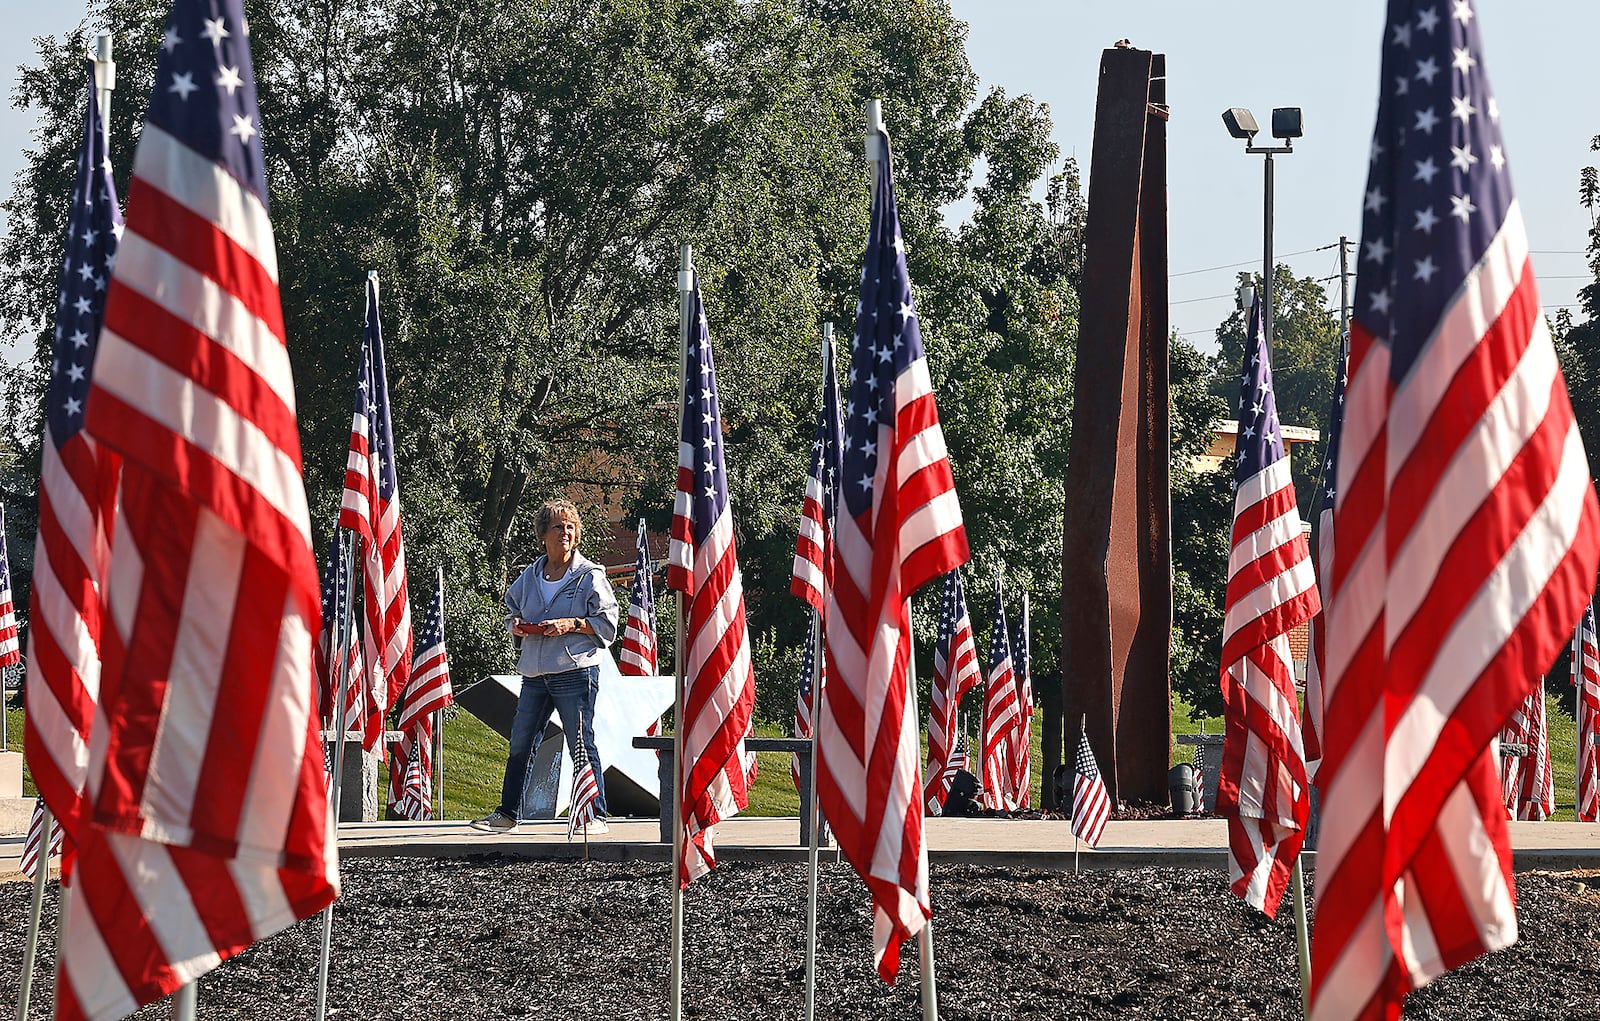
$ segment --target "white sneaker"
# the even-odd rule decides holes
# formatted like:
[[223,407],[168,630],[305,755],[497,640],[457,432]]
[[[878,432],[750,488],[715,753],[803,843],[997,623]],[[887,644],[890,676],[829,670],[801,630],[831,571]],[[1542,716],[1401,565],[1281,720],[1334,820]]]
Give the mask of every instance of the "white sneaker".
[[485,832],[494,833],[510,833],[516,831],[519,824],[517,820],[497,810],[480,819],[472,821],[469,825],[474,829]]
[[588,836],[593,836],[608,833],[609,829],[607,822],[601,818],[596,818],[579,827],[579,832]]

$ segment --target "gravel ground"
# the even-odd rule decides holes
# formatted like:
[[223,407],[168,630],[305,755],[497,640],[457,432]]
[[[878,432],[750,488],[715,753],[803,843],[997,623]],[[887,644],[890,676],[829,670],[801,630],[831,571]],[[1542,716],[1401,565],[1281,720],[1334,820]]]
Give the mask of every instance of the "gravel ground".
[[[669,901],[665,865],[478,860],[356,859],[344,865],[345,893],[335,912],[330,1004],[341,1018],[494,1021],[501,1019],[642,1019],[666,1017]],[[933,880],[941,1015],[946,1019],[1049,1018],[1291,1019],[1300,1016],[1291,911],[1270,922],[1232,897],[1218,872],[1158,868],[1073,874],[975,866],[935,866]],[[803,1017],[805,871],[802,865],[727,864],[693,887],[686,898],[685,1015],[699,1020]],[[1512,948],[1442,979],[1411,999],[1407,1018],[1600,1019],[1600,873],[1528,873],[1519,877],[1524,939]],[[896,988],[878,982],[871,967],[869,918],[863,888],[846,865],[827,865],[821,874],[818,1018],[830,1019],[917,1018],[919,969],[912,949]],[[301,1019],[313,1015],[320,923],[312,920],[268,940],[201,980],[200,1018]],[[0,988],[16,990],[29,890],[25,883],[0,884]],[[48,1018],[54,923],[52,897],[31,1018]],[[168,1017],[160,1004],[136,1016]]]

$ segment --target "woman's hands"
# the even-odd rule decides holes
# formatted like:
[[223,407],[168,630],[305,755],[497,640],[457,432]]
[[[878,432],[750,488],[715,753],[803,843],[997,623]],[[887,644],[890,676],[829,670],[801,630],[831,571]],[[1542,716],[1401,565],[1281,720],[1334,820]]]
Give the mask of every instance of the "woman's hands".
[[551,637],[557,637],[583,630],[583,621],[578,618],[566,617],[568,618],[556,618],[541,622],[515,622],[512,627],[512,635],[520,636],[541,635]]

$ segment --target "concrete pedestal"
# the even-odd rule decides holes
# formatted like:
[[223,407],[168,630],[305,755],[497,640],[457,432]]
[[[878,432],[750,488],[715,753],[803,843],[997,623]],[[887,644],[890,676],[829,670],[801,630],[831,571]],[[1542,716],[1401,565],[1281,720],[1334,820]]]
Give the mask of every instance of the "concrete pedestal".
[[9,835],[25,833],[30,820],[33,807],[33,799],[23,799],[22,794],[23,755],[17,752],[0,752],[0,835]]
[[[342,789],[339,813],[339,822],[375,822],[380,818],[379,771],[379,757],[375,754],[364,751],[358,741],[347,741],[345,745],[342,778]],[[332,741],[324,744],[324,752],[328,762],[332,762],[335,751]]]

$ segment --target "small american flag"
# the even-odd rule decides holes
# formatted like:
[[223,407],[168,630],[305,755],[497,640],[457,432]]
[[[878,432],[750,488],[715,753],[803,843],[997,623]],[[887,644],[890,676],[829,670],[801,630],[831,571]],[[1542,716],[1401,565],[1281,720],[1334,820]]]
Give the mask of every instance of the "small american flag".
[[983,803],[987,809],[1010,812],[1018,807],[1013,769],[1015,760],[1013,748],[1017,740],[1021,716],[1001,591],[997,585],[994,617],[991,629],[991,647],[984,710],[982,768]]
[[1336,498],[1336,460],[1344,413],[1345,388],[1348,381],[1348,360],[1349,338],[1346,333],[1342,338],[1338,362],[1339,374],[1335,384],[1326,433],[1326,454],[1317,509],[1316,546],[1314,551],[1320,608],[1309,624],[1309,649],[1305,695],[1305,711],[1302,717],[1302,739],[1308,779],[1314,780],[1322,757],[1323,677],[1326,667],[1326,642],[1327,620],[1323,610],[1329,603],[1328,583],[1334,556],[1334,522]]
[[1384,34],[1381,87],[1367,186],[1343,427],[1338,446],[1334,565],[1330,571],[1317,888],[1310,1015],[1313,1021],[1399,1016],[1406,992],[1517,937],[1509,835],[1491,743],[1575,628],[1593,588],[1600,551],[1600,522],[1587,461],[1537,294],[1520,207],[1515,200],[1475,12],[1471,0],[1390,0]]
[[1074,770],[1073,799],[1071,826],[1074,835],[1093,847],[1097,847],[1111,813],[1111,803],[1098,769],[1095,757],[1086,734],[1080,734]]
[[367,303],[356,398],[339,524],[361,536],[364,586],[363,642],[365,651],[364,691],[367,699],[365,748],[373,750],[382,736],[384,720],[405,689],[412,667],[413,639],[399,495],[384,348],[379,311],[379,288],[375,273],[367,280]]
[[[16,664],[21,660],[17,621],[14,607],[6,543],[6,522],[4,506],[0,504],[0,672]],[[4,689],[0,686],[0,702],[4,701]]]
[[[803,652],[802,661],[797,690],[797,699],[793,733],[794,738],[807,739],[812,738],[812,718],[814,702],[815,648],[817,633],[821,625],[820,615],[813,611],[811,624]],[[792,753],[791,758],[791,777],[797,791],[804,795],[810,793],[802,790],[802,778],[799,753]]]
[[619,660],[619,672],[626,676],[655,676],[658,670],[656,620],[656,609],[645,523],[641,517],[638,525],[636,562],[633,591],[630,600]]
[[1544,695],[1542,689],[1533,693],[1512,714],[1501,734],[1501,741],[1522,744],[1528,749],[1525,756],[1501,756],[1503,794],[1509,817],[1523,821],[1544,821],[1554,814],[1554,792]]
[[390,772],[389,806],[395,816],[412,821],[426,821],[433,818],[432,772],[433,768],[433,729],[431,720],[424,719],[420,724],[405,732],[401,740],[390,742],[389,768]]
[[[598,817],[598,785],[592,765],[583,742],[579,740],[574,762],[574,775],[569,813],[568,841],[580,830]],[[579,734],[583,730],[580,721]]]
[[1274,916],[1303,842],[1309,798],[1289,632],[1321,609],[1314,571],[1302,528],[1276,407],[1270,359],[1258,302],[1252,306],[1240,383],[1232,533],[1221,656],[1225,735],[1217,798],[1218,813],[1228,818],[1232,890],[1249,904]]
[[432,819],[432,783],[435,727],[439,712],[454,702],[444,632],[444,585],[442,568],[438,575],[436,590],[416,637],[418,650],[402,701],[397,728],[404,735],[400,741],[391,743],[390,772],[390,803],[397,815],[414,820]]
[[1011,765],[1012,787],[1018,809],[1031,806],[1031,718],[1034,712],[1030,662],[1031,637],[1029,615],[1029,602],[1025,594],[1018,632],[1014,642],[1018,696],[1019,717],[1015,727],[1015,737],[1011,749]]
[[690,299],[691,332],[686,353],[678,474],[669,555],[667,586],[684,593],[684,688],[679,725],[684,731],[682,773],[683,860],[679,864],[680,883],[685,886],[714,867],[713,826],[746,808],[754,754],[746,752],[744,740],[752,725],[755,690],[741,573],[739,569],[723,448],[720,403],[707,323],[697,278]]
[[1577,754],[1576,805],[1578,821],[1593,822],[1600,818],[1600,770],[1594,738],[1600,730],[1600,658],[1600,644],[1597,640],[1594,609],[1592,601],[1586,608],[1574,637],[1572,657],[1572,672],[1577,704]]
[[826,618],[827,676],[819,719],[819,802],[845,856],[866,883],[874,904],[874,959],[880,977],[892,983],[898,973],[901,944],[919,933],[930,915],[918,731],[921,727],[907,667],[911,651],[909,596],[924,584],[966,562],[969,552],[912,297],[894,193],[888,137],[880,132],[876,179],[852,349],[850,399],[843,441],[843,469],[831,598]]
[[[26,836],[18,870],[26,877],[32,879],[36,876],[41,858],[40,853],[44,841],[43,837],[45,813],[45,805],[42,800],[36,799]],[[47,858],[54,858],[62,856],[64,832],[58,823],[51,826],[51,837]]]
[[944,575],[938,628],[933,663],[933,678],[930,686],[929,753],[924,792],[927,812],[938,815],[942,810],[957,768],[967,768],[967,763],[952,768],[958,728],[958,711],[961,698],[980,682],[981,676],[972,628],[959,568]]
[[248,33],[239,0],[178,0],[162,39],[129,193],[127,227],[112,274],[86,415],[88,433],[123,459],[114,543],[105,578],[102,693],[87,793],[94,810],[82,827],[57,981],[57,1018],[121,1018],[330,903],[338,894],[336,846],[326,790],[311,663],[320,620],[317,573],[303,484],[290,359],[286,348]]
[[37,789],[71,844],[75,845],[89,765],[90,734],[100,693],[101,582],[106,566],[117,479],[117,458],[102,450],[84,430],[84,412],[99,343],[107,287],[123,229],[91,71],[87,85],[83,128],[60,279],[41,453],[37,533],[29,603],[30,634],[27,655],[25,741],[26,760]]
[[803,599],[819,614],[826,611],[833,558],[832,533],[837,508],[838,484],[842,471],[840,438],[843,428],[832,340],[824,346],[822,373],[822,397],[812,448],[812,462],[808,473],[791,580],[791,592]]

